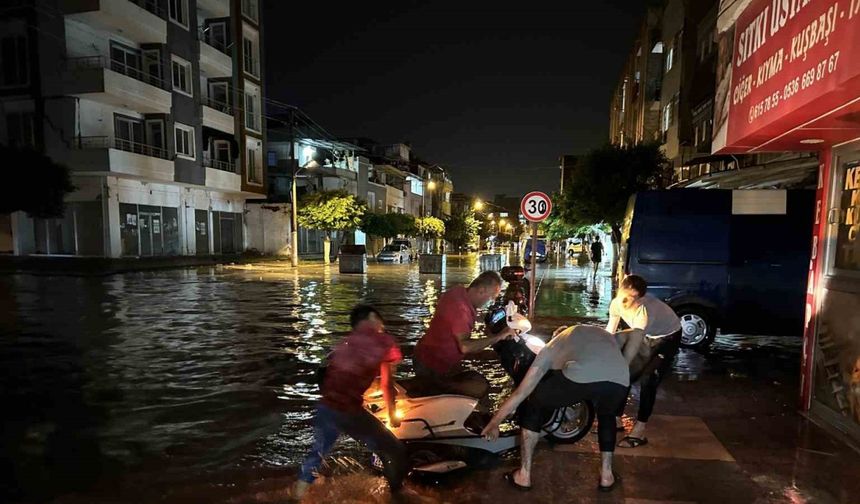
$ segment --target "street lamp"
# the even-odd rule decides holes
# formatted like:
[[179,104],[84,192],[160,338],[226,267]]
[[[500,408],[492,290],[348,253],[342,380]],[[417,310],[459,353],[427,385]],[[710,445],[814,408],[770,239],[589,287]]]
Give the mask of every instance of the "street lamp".
[[[313,155],[316,151],[312,146],[305,146],[302,152],[305,158],[311,158],[304,165],[293,170],[291,185],[292,226],[291,239],[291,263],[293,267],[298,267],[298,234],[297,211],[297,179],[298,175],[302,170],[315,168],[320,165],[313,159]],[[295,166],[299,166],[297,162]]]
[[[427,216],[425,201],[425,192],[427,191],[422,191],[422,216]],[[436,184],[433,180],[427,181],[426,188],[427,190],[432,191],[436,188]],[[432,198],[431,200],[431,206],[432,204]]]
[[484,203],[479,199],[477,199],[474,204],[474,208],[479,211],[483,209],[484,205]]

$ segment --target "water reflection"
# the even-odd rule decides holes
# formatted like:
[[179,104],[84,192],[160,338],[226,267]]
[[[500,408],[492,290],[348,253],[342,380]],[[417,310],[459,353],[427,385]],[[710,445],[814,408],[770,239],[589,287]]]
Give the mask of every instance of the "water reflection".
[[[304,266],[299,272],[276,264],[253,268],[210,268],[130,274],[99,278],[0,276],[0,395],[4,405],[3,452],[12,463],[3,474],[14,483],[3,485],[4,500],[44,500],[74,492],[109,491],[108,501],[156,500],[173,486],[204,481],[229,481],[231,472],[260,467],[282,467],[296,464],[310,442],[309,422],[318,392],[314,377],[316,365],[348,330],[348,311],[360,301],[378,306],[405,351],[400,373],[409,375],[413,345],[426,329],[440,294],[457,283],[466,283],[480,271],[476,256],[449,256],[444,276],[419,275],[416,265],[370,265],[367,275],[338,275],[333,265]],[[606,270],[592,276],[590,269],[561,264],[540,265],[538,275],[544,277],[538,298],[541,316],[605,318],[612,289]],[[710,356],[685,351],[676,368],[679,374],[693,378],[703,372],[770,373],[764,358],[777,359],[787,369],[796,364],[797,348],[782,349],[783,339],[752,344],[740,337],[720,340]],[[484,373],[493,382],[492,398],[497,401],[511,384],[489,351],[469,359],[466,364]],[[345,443],[339,453],[355,454],[355,444]]]

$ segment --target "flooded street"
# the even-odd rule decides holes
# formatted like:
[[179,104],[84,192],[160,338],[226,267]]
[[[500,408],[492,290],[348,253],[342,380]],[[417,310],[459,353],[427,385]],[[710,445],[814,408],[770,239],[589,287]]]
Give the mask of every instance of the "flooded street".
[[[198,487],[213,497],[237,480],[290,469],[301,459],[310,442],[309,421],[317,392],[313,375],[317,363],[348,330],[348,312],[359,301],[377,306],[403,347],[405,360],[398,373],[410,374],[412,348],[427,326],[440,292],[458,283],[466,283],[479,272],[476,257],[448,257],[447,273],[441,276],[419,275],[417,265],[369,265],[368,275],[338,275],[337,266],[307,265],[297,271],[280,265],[239,268],[207,268],[127,274],[96,278],[18,275],[0,277],[0,386],[3,404],[4,501],[156,501],[170,495],[174,488]],[[710,356],[683,351],[676,370],[682,379],[697,380],[704,372],[796,380],[800,340],[779,339],[756,341],[741,337],[721,338]],[[612,292],[607,270],[593,277],[590,270],[563,263],[540,266],[539,315],[604,321]],[[509,383],[489,351],[468,362],[491,379],[495,399]],[[354,454],[354,446],[347,442],[340,449]]]

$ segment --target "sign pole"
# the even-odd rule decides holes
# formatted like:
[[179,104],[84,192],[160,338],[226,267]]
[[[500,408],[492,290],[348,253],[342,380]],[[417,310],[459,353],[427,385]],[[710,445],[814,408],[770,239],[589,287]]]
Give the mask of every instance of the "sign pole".
[[538,223],[533,221],[532,225],[532,229],[530,263],[530,282],[529,305],[529,318],[532,322],[535,317],[535,305],[536,283],[536,263],[537,245]]
[[536,258],[538,250],[538,229],[539,223],[543,221],[550,215],[552,208],[552,202],[549,196],[544,193],[537,191],[532,191],[525,195],[520,204],[520,211],[524,218],[532,223],[531,230],[530,284],[529,301],[529,320],[535,320],[536,274]]

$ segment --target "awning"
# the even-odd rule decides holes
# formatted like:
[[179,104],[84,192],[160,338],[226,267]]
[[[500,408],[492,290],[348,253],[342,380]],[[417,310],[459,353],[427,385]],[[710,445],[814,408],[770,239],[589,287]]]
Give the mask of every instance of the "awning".
[[732,160],[732,156],[726,155],[703,155],[705,156],[696,157],[689,160],[680,165],[683,167],[693,166],[701,164],[707,164],[712,163]]
[[790,189],[815,188],[817,184],[818,168],[818,161],[814,158],[800,158],[795,163],[775,167],[768,164],[747,168],[724,171],[707,174],[695,179],[675,184],[672,188],[711,189]]

